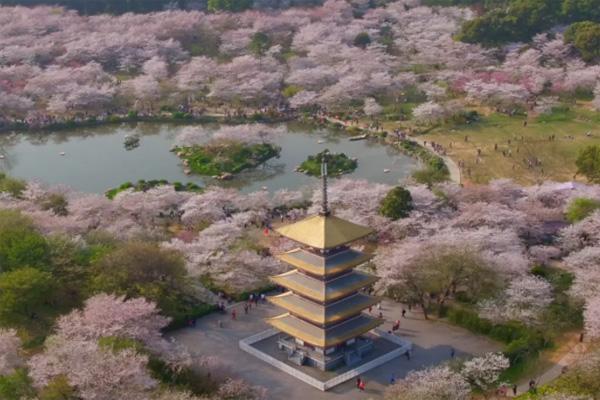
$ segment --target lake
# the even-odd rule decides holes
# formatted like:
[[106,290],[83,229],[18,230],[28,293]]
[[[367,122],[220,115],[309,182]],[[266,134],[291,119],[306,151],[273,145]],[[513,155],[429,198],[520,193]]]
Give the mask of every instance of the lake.
[[[136,123],[134,124],[107,125],[52,132],[0,134],[0,155],[5,156],[0,161],[0,170],[13,177],[29,180],[35,180],[50,184],[66,184],[79,191],[101,193],[126,181],[134,182],[140,179],[166,179],[170,181],[193,182],[202,185],[216,184],[221,186],[237,188],[244,192],[250,192],[266,188],[271,191],[284,188],[297,189],[316,183],[318,179],[293,171],[309,155],[315,154],[327,148],[332,152],[343,152],[358,159],[358,168],[346,177],[390,184],[402,182],[418,165],[417,161],[373,140],[349,141],[348,136],[328,129],[313,129],[297,123],[287,124],[286,133],[277,136],[275,141],[282,149],[280,158],[270,160],[259,168],[239,174],[231,181],[221,182],[208,177],[184,174],[181,160],[170,151],[176,137],[186,125],[176,124]],[[126,150],[123,144],[124,136],[134,134],[140,135],[140,146],[132,150]],[[208,129],[216,129],[218,125],[203,125]]]

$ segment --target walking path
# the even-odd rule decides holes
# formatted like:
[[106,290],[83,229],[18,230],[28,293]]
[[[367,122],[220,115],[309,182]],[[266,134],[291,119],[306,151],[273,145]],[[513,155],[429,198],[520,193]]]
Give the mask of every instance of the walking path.
[[[560,376],[562,374],[565,367],[567,368],[580,359],[586,352],[588,347],[587,343],[577,343],[570,348],[565,355],[560,358],[558,362],[554,363],[552,366],[537,377],[534,376],[526,379],[518,385],[517,391],[517,395],[525,393],[529,390],[529,380],[533,379],[536,383],[536,387],[540,387],[549,383]],[[511,391],[510,396],[514,397]]]
[[[243,378],[253,384],[268,388],[268,399],[305,400],[343,400],[381,399],[392,375],[397,379],[401,379],[410,371],[441,363],[451,358],[453,348],[457,357],[471,355],[500,350],[501,345],[486,338],[475,335],[463,329],[437,321],[425,321],[420,312],[409,312],[406,319],[401,317],[402,305],[385,299],[381,311],[386,321],[381,329],[385,331],[390,329],[395,320],[401,320],[398,335],[414,343],[413,353],[410,360],[400,357],[370,371],[362,376],[366,383],[366,389],[363,393],[357,390],[353,381],[345,383],[327,392],[322,392],[276,369],[239,349],[238,341],[269,328],[263,319],[283,312],[270,304],[261,303],[251,308],[248,314],[244,313],[243,304],[239,303],[231,306],[226,314],[215,313],[199,319],[196,326],[181,329],[171,334],[176,341],[186,346],[192,354],[206,356],[216,356],[227,364],[227,375]],[[232,322],[230,312],[236,308],[237,320]],[[380,310],[374,308],[372,312],[375,316]]]
[[[409,137],[407,140],[417,143],[417,144],[443,159],[449,171],[450,179],[454,182],[458,184],[462,183],[461,173],[460,169],[455,161],[449,157],[441,155],[434,150],[430,143],[426,144],[423,140],[413,137]],[[333,123],[337,123],[347,127],[352,126],[349,122],[338,119],[330,116],[327,116],[324,118]],[[368,127],[364,124],[359,124],[358,127],[368,131]]]

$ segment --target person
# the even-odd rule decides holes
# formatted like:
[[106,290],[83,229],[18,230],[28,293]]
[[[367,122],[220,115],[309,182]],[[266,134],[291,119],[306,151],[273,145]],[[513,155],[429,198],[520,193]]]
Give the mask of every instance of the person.
[[455,350],[452,346],[450,352],[451,359],[452,358],[456,357],[455,356]]
[[402,318],[406,318],[406,311],[407,313],[406,309],[402,309]]
[[512,388],[513,394],[515,396],[517,395],[517,391],[518,387],[517,384],[514,384]]
[[400,320],[396,320],[393,325],[392,330],[392,331],[396,331],[399,330],[400,324]]
[[236,314],[237,314],[235,309],[234,308],[231,312],[231,316],[232,320],[236,320]]
[[380,319],[383,319],[383,313],[380,311],[378,315]]
[[411,356],[411,351],[412,350],[408,349],[405,354],[405,355],[408,361],[409,360],[410,362]]
[[366,387],[365,381],[361,380],[359,385],[359,389],[360,391],[364,391],[365,389],[365,385]]
[[247,303],[245,304],[244,305],[244,313],[247,314],[248,314],[249,307]]
[[395,375],[393,372],[390,377],[389,383],[391,384],[389,385],[392,385],[396,383]]
[[536,387],[536,383],[534,379],[531,379],[529,382],[529,391],[532,393],[536,393],[537,391]]
[[361,384],[361,380],[360,376],[356,378],[356,387],[359,388]]

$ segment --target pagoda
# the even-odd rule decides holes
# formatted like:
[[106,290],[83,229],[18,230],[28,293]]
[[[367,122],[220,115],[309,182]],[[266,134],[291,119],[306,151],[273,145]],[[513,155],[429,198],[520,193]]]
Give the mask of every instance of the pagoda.
[[327,163],[325,154],[321,166],[322,190],[322,208],[318,215],[308,217],[298,222],[276,229],[279,234],[299,243],[299,248],[278,255],[279,260],[296,268],[288,272],[271,277],[272,282],[289,290],[282,294],[268,297],[269,301],[288,312],[266,320],[269,324],[283,333],[278,340],[279,348],[288,352],[288,360],[300,365],[309,365],[324,370],[330,370],[345,365],[351,366],[359,363],[365,353],[373,348],[373,341],[364,335],[381,324],[383,320],[361,313],[380,301],[363,291],[378,279],[354,268],[370,260],[371,256],[350,247],[351,243],[363,238],[374,232],[369,228],[358,225],[332,215],[328,207],[327,194]]

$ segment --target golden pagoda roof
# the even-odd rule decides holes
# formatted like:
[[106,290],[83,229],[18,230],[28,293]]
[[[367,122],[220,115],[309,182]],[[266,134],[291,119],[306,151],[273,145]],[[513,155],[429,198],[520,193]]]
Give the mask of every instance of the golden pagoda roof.
[[311,301],[291,292],[288,292],[280,295],[267,297],[269,301],[285,309],[291,313],[316,324],[325,325],[335,323],[351,317],[358,314],[363,310],[379,302],[378,298],[359,293],[345,298],[334,303],[325,306]]
[[281,286],[285,287],[310,299],[320,302],[325,302],[337,300],[351,294],[356,291],[377,281],[377,277],[358,271],[353,271],[336,278],[325,281],[313,278],[297,271],[296,269],[282,274],[270,277],[272,281]]
[[383,320],[371,317],[363,314],[327,329],[322,329],[287,313],[272,318],[266,319],[268,323],[277,329],[301,340],[308,344],[324,348],[337,345],[367,332],[382,324]]
[[295,249],[276,256],[277,258],[284,262],[314,275],[323,276],[337,274],[345,271],[368,261],[373,256],[353,249],[348,249],[326,257],[318,255],[302,249]]
[[315,215],[304,219],[298,222],[281,227],[275,230],[280,234],[290,239],[314,248],[321,249],[328,249],[343,245],[362,238],[372,233],[373,229],[359,225],[353,223],[331,215]]

